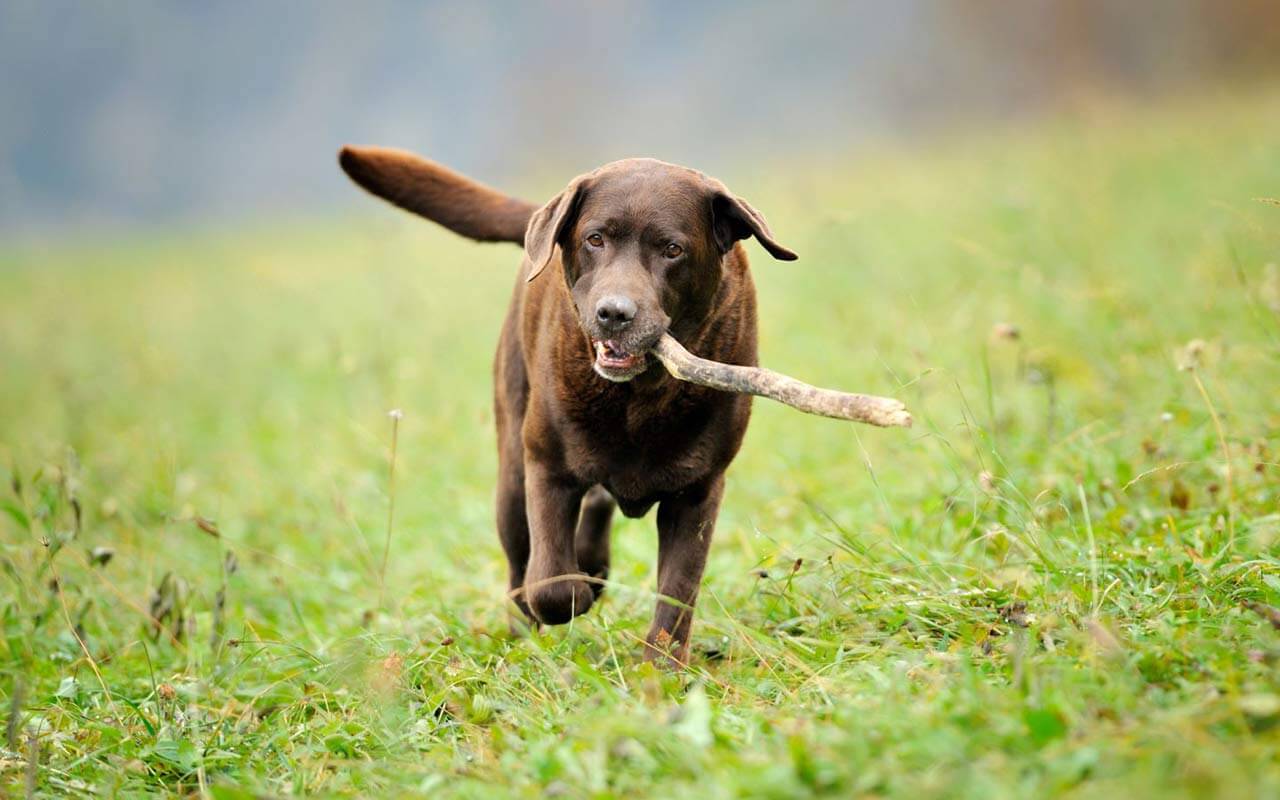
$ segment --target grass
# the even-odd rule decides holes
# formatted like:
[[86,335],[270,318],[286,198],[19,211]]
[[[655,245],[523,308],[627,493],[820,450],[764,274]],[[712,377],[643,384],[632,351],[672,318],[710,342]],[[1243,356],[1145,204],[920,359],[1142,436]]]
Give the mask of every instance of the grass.
[[7,248],[0,257],[0,583],[0,705],[9,717],[0,784],[10,794],[127,796],[159,792],[231,798],[261,794],[625,797],[1274,797],[1280,794],[1280,638],[1265,614],[1280,601],[1280,207],[1257,199],[1280,196],[1280,96],[1259,92],[1146,111],[1096,109],[1075,119],[808,169],[761,168],[732,180],[803,260],[776,264],[751,247],[762,301],[763,363],[824,384],[902,397],[918,417],[911,433],[857,428],[759,402],[745,448],[733,469],[700,604],[691,670],[667,675],[640,663],[640,642],[652,612],[656,539],[651,518],[616,525],[614,581],[603,603],[569,626],[518,640],[506,636],[502,557],[493,528],[489,360],[518,257],[512,248],[473,245],[387,209],[342,222]]

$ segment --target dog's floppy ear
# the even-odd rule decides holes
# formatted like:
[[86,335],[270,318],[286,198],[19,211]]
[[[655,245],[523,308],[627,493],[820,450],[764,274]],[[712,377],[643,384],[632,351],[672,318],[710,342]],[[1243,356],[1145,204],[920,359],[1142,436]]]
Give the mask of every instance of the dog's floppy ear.
[[717,244],[722,253],[727,253],[737,241],[754,236],[775,259],[792,262],[798,258],[796,253],[776,241],[764,217],[744,200],[732,194],[719,181],[711,181],[713,230]]
[[561,192],[533,214],[528,223],[524,238],[524,248],[530,263],[527,281],[532,281],[543,271],[552,258],[555,246],[560,240],[566,230],[575,220],[588,184],[588,175],[583,175],[576,178]]

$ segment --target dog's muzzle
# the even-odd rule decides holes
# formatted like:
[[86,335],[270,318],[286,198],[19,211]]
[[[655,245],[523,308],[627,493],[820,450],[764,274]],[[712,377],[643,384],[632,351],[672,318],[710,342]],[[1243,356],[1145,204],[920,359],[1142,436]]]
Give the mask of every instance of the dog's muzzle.
[[595,372],[605,379],[616,382],[626,382],[645,371],[648,365],[647,351],[635,352],[618,340],[593,340],[594,360],[593,367]]

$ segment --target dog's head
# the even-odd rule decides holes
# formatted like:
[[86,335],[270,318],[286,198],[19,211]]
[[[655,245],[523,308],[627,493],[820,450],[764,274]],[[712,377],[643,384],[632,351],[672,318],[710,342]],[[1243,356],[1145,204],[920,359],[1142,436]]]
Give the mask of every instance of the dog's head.
[[560,247],[564,272],[584,331],[590,336],[595,355],[594,370],[611,381],[627,381],[646,370],[646,354],[669,326],[695,324],[709,316],[722,279],[723,261],[737,241],[753,236],[776,259],[793,260],[798,256],[775,240],[763,217],[742,199],[730,193],[723,184],[696,171],[650,159],[630,159],[613,163],[575,179],[531,218],[525,236],[525,249],[530,263],[528,279],[533,281],[551,261],[556,246]]

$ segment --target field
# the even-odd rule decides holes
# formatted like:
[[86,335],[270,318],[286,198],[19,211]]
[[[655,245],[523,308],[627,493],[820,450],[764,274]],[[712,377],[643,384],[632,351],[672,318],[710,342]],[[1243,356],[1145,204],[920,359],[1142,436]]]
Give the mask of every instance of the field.
[[[642,664],[640,642],[652,614],[656,541],[652,518],[616,522],[614,575],[604,602],[571,625],[516,639],[507,635],[503,559],[492,524],[491,354],[519,255],[510,247],[473,244],[373,202],[349,218],[7,246],[0,256],[0,701],[8,722],[0,785],[7,794],[127,796],[160,792],[226,798],[296,794],[494,797],[1280,797],[1280,573],[1280,201],[1280,94],[1255,91],[1139,110],[1092,106],[1073,118],[866,153],[837,164],[760,164],[728,178],[802,260],[778,264],[749,243],[761,299],[762,363],[821,384],[901,397],[917,416],[912,431],[870,429],[807,416],[760,400],[730,482],[698,611],[691,669],[672,675]],[[550,197],[569,174],[531,190]]]

